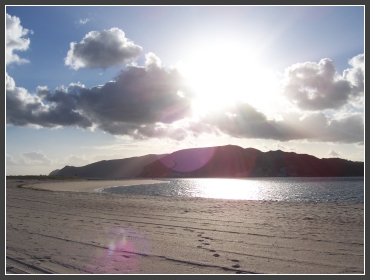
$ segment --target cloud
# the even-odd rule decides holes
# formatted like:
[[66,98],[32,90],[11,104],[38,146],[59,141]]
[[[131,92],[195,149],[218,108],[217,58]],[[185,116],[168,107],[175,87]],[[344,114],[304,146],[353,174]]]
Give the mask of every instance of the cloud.
[[79,22],[80,24],[84,25],[85,24],[89,21],[91,20],[88,18],[84,19],[80,19]]
[[352,104],[358,107],[363,107],[364,103],[364,79],[365,77],[364,54],[361,54],[356,56],[349,60],[349,64],[353,67],[349,68],[344,71],[343,76],[347,81],[351,83],[353,92],[354,93],[352,99],[353,103]]
[[39,87],[36,95],[28,93],[26,89],[20,87],[16,87],[14,80],[6,72],[6,123],[18,126],[28,126],[32,125],[50,128],[60,126],[69,126],[85,128],[91,127],[92,124],[90,120],[80,114],[77,109],[77,103],[78,97],[72,94],[74,93],[68,94],[61,90],[56,90],[52,95],[46,87]]
[[80,43],[76,43],[74,42],[70,43],[70,48],[65,59],[65,64],[76,70],[80,68],[100,68],[105,69],[114,66],[121,65],[136,60],[140,55],[142,51],[142,46],[136,45],[126,37],[124,32],[117,28],[112,28],[112,29],[99,32],[97,31],[91,31],[84,37]]
[[147,54],[146,53],[145,58],[146,58],[145,65],[148,70],[156,69],[162,68],[162,65],[161,60],[153,53],[151,52]]
[[291,146],[290,148],[289,146],[289,150],[292,152],[295,152],[296,151],[296,147],[295,146]]
[[37,152],[26,152],[21,154],[21,156],[27,160],[25,161],[29,164],[38,165],[49,165],[51,164],[51,160],[46,157],[43,153]]
[[280,144],[281,143],[278,143],[274,144],[275,148],[279,150],[286,150],[286,147]]
[[[7,125],[30,126],[34,125],[51,128],[62,126],[78,127],[84,129],[99,129],[114,135],[128,136],[135,139],[166,138],[178,141],[193,137],[211,134],[216,135],[226,135],[237,138],[254,139],[268,139],[281,141],[300,140],[342,143],[356,143],[363,146],[364,140],[364,115],[357,112],[349,113],[342,110],[340,114],[330,114],[316,110],[279,112],[279,118],[271,119],[263,113],[247,103],[235,102],[231,105],[209,111],[193,120],[192,103],[195,96],[188,86],[186,81],[175,68],[165,69],[157,55],[147,53],[145,66],[128,65],[125,70],[120,71],[114,79],[108,83],[90,88],[86,88],[81,84],[71,84],[66,88],[59,88],[52,92],[46,87],[38,87],[36,94],[30,94],[25,89],[16,87],[14,80],[6,74],[6,91],[7,99],[6,109]],[[351,96],[355,96],[361,84],[357,78],[360,74],[350,71],[361,67],[361,56],[351,60],[353,68],[346,72],[346,79],[339,77],[329,60],[323,60],[318,64],[314,64],[295,66],[290,69],[299,69],[288,82],[306,84],[310,75],[319,88],[340,88],[336,82],[351,84]],[[349,97],[342,98],[340,102],[333,100],[331,93],[319,98],[327,99],[323,104],[339,104],[349,102]],[[319,107],[314,101],[310,106]],[[301,77],[300,70],[305,76]]]
[[39,165],[46,166],[50,166],[51,164],[51,160],[46,157],[43,153],[39,152],[26,152],[21,154],[21,158],[18,160],[14,160],[12,156],[10,155],[6,155],[6,165],[13,166],[19,166],[21,165],[26,166],[41,166]]
[[[191,114],[191,92],[187,90],[182,78],[176,69],[167,70],[162,67],[159,59],[153,54],[147,54],[146,67],[130,66],[125,70],[120,72],[114,80],[103,85],[88,89],[79,84],[72,84],[67,88],[61,88],[51,92],[47,87],[38,87],[36,95],[28,93],[25,89],[16,87],[13,79],[6,74],[7,114],[7,123],[19,126],[36,125],[44,127],[71,126],[83,128],[95,127],[115,135],[127,135],[140,139],[147,137],[163,136],[167,133],[178,139],[184,133],[179,129],[163,128],[167,125],[184,118]],[[184,92],[181,96],[177,92]]]
[[349,114],[336,119],[330,118],[322,112],[317,112],[307,113],[303,115],[299,113],[289,112],[281,113],[283,120],[279,121],[273,120],[268,120],[266,116],[251,106],[245,103],[240,103],[227,109],[220,110],[207,115],[200,120],[203,125],[208,124],[209,130],[216,129],[227,135],[238,138],[261,139],[269,139],[282,141],[299,140],[317,141],[343,143],[357,143],[363,145],[364,141],[364,122],[363,115],[358,113]]
[[86,157],[85,155],[79,156],[74,155],[70,155],[64,160],[66,161],[66,165],[77,166],[84,166],[90,163],[90,162]]
[[344,72],[343,76],[337,73],[333,62],[327,58],[320,60],[319,64],[312,62],[299,63],[288,67],[285,71],[285,76],[282,85],[282,93],[298,107],[303,110],[315,111],[329,109],[337,109],[342,107],[348,103],[351,99],[355,99],[363,94],[364,66],[363,64],[364,56],[360,55],[353,58],[348,62],[354,67],[349,69]]
[[[290,125],[294,131],[299,131],[301,138],[298,139],[305,139],[311,141],[341,143],[357,143],[363,145],[364,141],[364,119],[362,114],[356,113],[347,115],[340,118],[330,118],[322,112],[314,112],[302,116],[292,117],[289,121]],[[279,126],[277,122],[277,127]]]
[[[357,143],[363,145],[364,143],[364,118],[362,114],[353,114],[341,119],[334,119],[329,122],[327,133],[323,133],[324,137],[319,138],[329,142],[353,143]],[[340,141],[336,140],[340,138]]]
[[14,160],[12,156],[8,155],[6,155],[6,165],[19,165],[19,161],[18,163],[16,160]]
[[13,63],[20,64],[27,63],[30,61],[20,57],[16,54],[12,52],[17,51],[24,51],[28,49],[31,41],[27,38],[23,37],[30,33],[33,34],[33,31],[23,28],[20,24],[20,18],[6,14],[6,65]]
[[335,151],[331,149],[328,154],[330,156],[334,157],[338,157],[340,154]]

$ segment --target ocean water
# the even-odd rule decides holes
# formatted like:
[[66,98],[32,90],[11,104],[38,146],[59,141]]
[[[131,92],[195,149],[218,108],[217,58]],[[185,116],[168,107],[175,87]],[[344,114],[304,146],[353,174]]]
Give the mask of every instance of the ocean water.
[[261,178],[227,179],[207,178],[199,179],[159,179],[161,182],[153,184],[148,184],[129,186],[114,186],[100,190],[103,192],[109,193],[160,196],[174,196],[197,197],[224,199],[259,200],[319,202],[354,203],[364,204],[364,177],[275,177],[273,178]]

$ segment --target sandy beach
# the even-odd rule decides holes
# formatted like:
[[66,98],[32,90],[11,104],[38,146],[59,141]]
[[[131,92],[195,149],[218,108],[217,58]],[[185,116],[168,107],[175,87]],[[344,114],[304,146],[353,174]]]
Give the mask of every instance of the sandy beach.
[[95,189],[110,186],[140,184],[138,180],[108,181],[60,181],[14,180],[7,179],[6,184],[6,274],[23,273],[40,274],[44,273],[61,274],[364,274],[364,204],[308,203],[232,200],[174,197],[122,195],[94,192]]

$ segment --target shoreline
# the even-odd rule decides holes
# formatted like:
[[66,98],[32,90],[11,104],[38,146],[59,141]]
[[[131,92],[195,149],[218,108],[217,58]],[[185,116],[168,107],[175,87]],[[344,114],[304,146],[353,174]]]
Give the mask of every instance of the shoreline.
[[[16,273],[17,269],[31,272],[38,269],[40,273],[69,274],[242,274],[246,273],[277,274],[364,274],[364,204],[352,204],[296,202],[255,201],[133,195],[115,195],[93,191],[97,184],[105,186],[113,181],[83,181],[53,182],[6,180],[6,238],[7,274]],[[124,180],[127,186],[137,180]]]
[[144,184],[149,184],[160,183],[160,180],[144,179],[126,179],[122,180],[86,180],[72,181],[74,180],[66,181],[61,180],[59,181],[54,181],[38,182],[30,183],[21,187],[26,188],[54,191],[81,192],[99,192],[98,190],[105,188],[121,186],[128,186]]

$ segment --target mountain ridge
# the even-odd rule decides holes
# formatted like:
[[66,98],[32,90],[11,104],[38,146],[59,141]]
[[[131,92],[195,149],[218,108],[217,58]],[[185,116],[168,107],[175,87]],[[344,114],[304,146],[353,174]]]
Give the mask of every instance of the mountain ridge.
[[272,177],[331,177],[354,176],[364,176],[364,162],[351,161],[338,158],[324,158],[320,159],[314,156],[306,154],[298,154],[294,152],[285,152],[280,150],[264,152],[254,148],[244,148],[234,145],[182,149],[169,154],[163,154],[159,155],[151,154],[137,157],[100,161],[80,167],[66,166],[59,170],[52,171],[49,175],[58,175],[75,176],[87,178],[106,179],[145,178],[218,178]]

